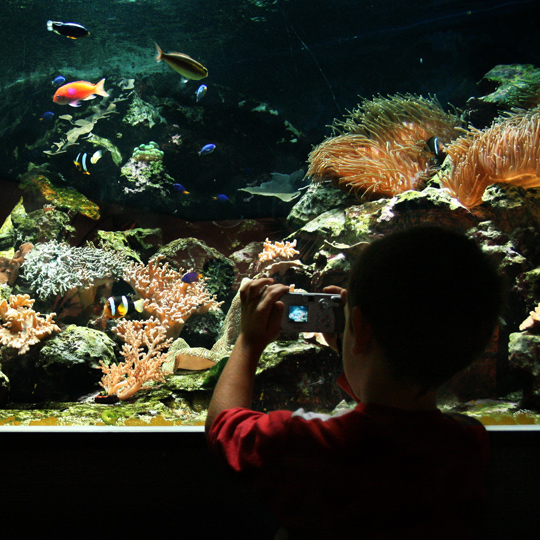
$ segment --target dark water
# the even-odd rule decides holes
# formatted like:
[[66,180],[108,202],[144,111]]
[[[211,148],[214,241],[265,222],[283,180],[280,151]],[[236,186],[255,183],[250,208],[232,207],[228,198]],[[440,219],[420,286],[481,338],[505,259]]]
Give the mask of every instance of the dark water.
[[[493,66],[500,63],[538,63],[540,51],[539,22],[539,4],[537,0],[497,1],[415,1],[289,0],[233,0],[225,2],[214,0],[143,0],[97,1],[59,0],[54,2],[4,0],[0,8],[3,24],[1,83],[5,84],[41,73],[54,74],[69,67],[90,74],[133,76],[159,72],[162,68],[153,61],[155,40],[166,49],[185,52],[201,60],[210,70],[209,83],[226,85],[243,94],[269,102],[302,127],[321,131],[327,123],[355,105],[359,96],[404,92],[437,94],[440,100],[459,106],[475,92],[475,83]],[[89,39],[72,42],[45,29],[47,19],[81,22],[93,33]]]

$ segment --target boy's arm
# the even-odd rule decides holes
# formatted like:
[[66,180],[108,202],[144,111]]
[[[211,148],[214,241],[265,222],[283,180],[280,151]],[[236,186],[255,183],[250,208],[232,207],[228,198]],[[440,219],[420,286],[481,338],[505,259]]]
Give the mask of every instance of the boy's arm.
[[273,284],[272,278],[263,278],[246,283],[240,291],[241,304],[242,308],[240,333],[229,359],[217,383],[209,408],[205,428],[208,433],[215,419],[222,410],[238,407],[250,408],[251,404],[255,372],[260,356],[267,344],[276,339],[280,331],[280,325],[283,303],[278,301],[288,289],[286,285]]

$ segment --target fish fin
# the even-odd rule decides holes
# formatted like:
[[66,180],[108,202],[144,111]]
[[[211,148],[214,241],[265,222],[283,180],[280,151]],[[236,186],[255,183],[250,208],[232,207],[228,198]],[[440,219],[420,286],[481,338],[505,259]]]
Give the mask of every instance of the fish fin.
[[81,105],[79,100],[78,100],[68,103],[69,106],[74,107],[80,107]]
[[87,97],[82,99],[82,101],[86,101],[95,99],[96,97],[95,95],[91,95]]
[[155,41],[155,43],[157,54],[155,58],[156,62],[160,62],[161,61],[163,56],[163,52],[157,43]]
[[106,97],[110,96],[109,95],[105,90],[104,86],[105,78],[102,79],[102,80],[95,84],[94,93],[101,96]]
[[144,303],[144,299],[142,298],[133,302],[134,307],[137,312],[142,313],[143,311]]
[[92,156],[90,161],[91,161],[92,164],[98,163],[96,162],[102,157],[103,153],[103,151],[101,150],[97,150]]

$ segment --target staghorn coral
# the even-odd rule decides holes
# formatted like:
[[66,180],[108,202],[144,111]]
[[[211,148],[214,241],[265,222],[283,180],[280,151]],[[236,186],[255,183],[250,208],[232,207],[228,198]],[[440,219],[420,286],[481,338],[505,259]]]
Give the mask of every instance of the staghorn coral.
[[458,136],[460,121],[456,115],[445,112],[435,98],[425,98],[420,96],[397,94],[386,98],[379,96],[371,100],[365,100],[349,116],[345,121],[335,121],[333,127],[339,135],[328,138],[310,153],[308,174],[316,181],[330,180],[340,188],[359,194],[388,197],[420,186],[434,174],[433,155],[426,149],[426,142],[432,137],[437,136],[442,143],[447,143]]
[[124,253],[95,247],[91,244],[84,247],[72,247],[68,244],[55,241],[37,243],[26,257],[22,267],[24,278],[36,294],[45,299],[58,295],[62,296],[72,289],[76,288],[83,289],[95,287],[99,281],[116,279],[121,278],[128,263],[127,257]]
[[113,331],[124,341],[122,351],[125,361],[118,364],[106,365],[100,360],[101,367],[104,374],[100,384],[109,396],[115,395],[121,400],[129,399],[149,381],[165,381],[162,365],[168,358],[163,351],[169,348],[173,339],[166,339],[166,329],[155,317],[144,321],[121,320]]
[[19,349],[18,355],[26,353],[30,347],[53,333],[60,331],[60,329],[53,321],[55,313],[50,313],[44,318],[32,309],[35,300],[30,298],[30,295],[11,295],[8,301],[4,299],[0,303],[0,318],[2,322],[0,329],[0,344]]
[[441,184],[468,209],[482,203],[482,195],[488,186],[495,183],[505,183],[525,188],[540,187],[540,112],[519,112],[497,120],[489,128],[482,130],[470,129],[467,135],[461,137],[446,147],[446,151],[452,162],[452,168],[441,175]]
[[183,270],[182,274],[170,268],[168,263],[161,264],[162,257],[158,256],[149,261],[148,265],[137,264],[133,263],[127,268],[123,278],[126,282],[130,284],[144,301],[143,310],[144,315],[157,318],[166,329],[168,337],[178,337],[186,320],[193,314],[201,314],[218,308],[223,303],[217,301],[216,297],[206,289],[204,277],[192,283],[186,283],[182,281]]

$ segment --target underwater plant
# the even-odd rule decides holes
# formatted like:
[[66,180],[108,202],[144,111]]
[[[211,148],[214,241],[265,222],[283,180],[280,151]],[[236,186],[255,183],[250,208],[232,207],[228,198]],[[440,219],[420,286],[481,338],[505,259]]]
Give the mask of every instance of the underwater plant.
[[468,209],[482,203],[482,195],[488,186],[495,183],[504,183],[525,188],[540,187],[540,112],[529,111],[517,113],[497,119],[489,128],[482,130],[470,129],[468,133],[447,146],[445,150],[452,161],[453,167],[441,175],[441,184]]
[[409,94],[397,94],[389,97],[380,96],[361,102],[345,121],[334,120],[333,128],[339,135],[327,138],[310,153],[308,174],[317,182],[329,180],[342,189],[350,192],[378,197],[388,197],[419,187],[435,173],[433,155],[427,147],[428,140],[437,137],[443,145],[458,137],[461,121],[457,115],[445,112],[434,97],[426,98]]

